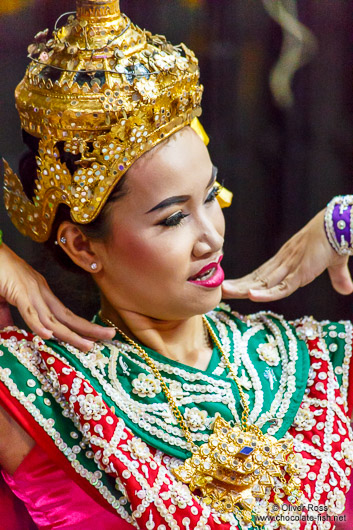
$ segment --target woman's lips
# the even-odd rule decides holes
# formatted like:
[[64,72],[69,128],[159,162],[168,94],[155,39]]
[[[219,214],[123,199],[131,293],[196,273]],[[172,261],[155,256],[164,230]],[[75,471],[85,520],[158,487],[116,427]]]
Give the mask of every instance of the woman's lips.
[[214,288],[218,287],[223,283],[224,279],[224,272],[220,264],[223,257],[222,255],[218,261],[219,262],[211,263],[200,270],[197,274],[188,279],[189,282],[200,286],[210,288]]

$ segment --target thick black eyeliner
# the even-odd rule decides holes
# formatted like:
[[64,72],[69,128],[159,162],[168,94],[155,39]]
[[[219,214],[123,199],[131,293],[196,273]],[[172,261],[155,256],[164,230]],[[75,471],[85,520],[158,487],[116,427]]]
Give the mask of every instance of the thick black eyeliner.
[[219,194],[221,189],[221,186],[217,185],[215,186],[214,186],[207,197],[205,203],[210,202],[216,198]]
[[157,224],[169,227],[176,226],[185,218],[189,216],[191,214],[185,214],[180,211],[173,214],[166,219]]
[[[180,211],[178,211],[159,223],[158,224],[160,225],[169,227],[178,226],[182,220],[190,215],[191,214],[184,214]],[[205,201],[205,203],[211,202],[216,198],[220,191],[221,187],[217,185],[213,187],[211,191],[209,193]]]

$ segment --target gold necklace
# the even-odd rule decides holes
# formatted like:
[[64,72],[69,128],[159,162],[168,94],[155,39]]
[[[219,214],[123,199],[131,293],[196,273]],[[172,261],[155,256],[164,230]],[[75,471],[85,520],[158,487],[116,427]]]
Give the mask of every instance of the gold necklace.
[[254,517],[258,526],[266,525],[265,517],[262,521],[257,520],[256,511],[257,498],[267,501],[265,515],[278,516],[285,496],[291,504],[299,505],[301,497],[300,482],[292,440],[280,439],[262,433],[261,429],[248,421],[250,411],[246,396],[217,336],[204,315],[203,321],[209,335],[219,351],[222,358],[237,386],[243,409],[240,425],[233,426],[219,415],[215,418],[213,432],[209,437],[208,442],[198,446],[193,441],[189,428],[159,370],[145,350],[99,312],[100,319],[113,328],[131,345],[137,350],[160,383],[164,393],[188,443],[188,448],[193,454],[182,465],[173,469],[173,473],[179,480],[188,485],[191,491],[201,494],[202,501],[221,514],[235,513],[241,516],[245,523],[254,523]]

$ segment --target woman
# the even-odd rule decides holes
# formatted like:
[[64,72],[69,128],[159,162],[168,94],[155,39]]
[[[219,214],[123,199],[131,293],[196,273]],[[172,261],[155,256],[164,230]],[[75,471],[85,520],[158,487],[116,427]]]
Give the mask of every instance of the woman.
[[12,328],[3,330],[0,343],[1,423],[0,461],[6,483],[25,504],[38,528],[91,528],[99,523],[101,528],[247,528],[251,527],[332,528],[343,510],[352,458],[352,443],[348,415],[348,382],[352,332],[350,323],[319,323],[307,318],[292,324],[269,312],[243,318],[218,305],[222,295],[266,301],[288,295],[328,268],[334,287],[345,295],[353,291],[345,253],[351,242],[341,218],[350,214],[350,203],[322,211],[257,272],[239,281],[225,282],[222,269],[224,222],[217,196],[220,192],[214,168],[193,117],[199,114],[200,91],[196,61],[189,49],[173,47],[162,38],[142,32],[120,14],[118,2],[77,1],[77,14],[47,42],[37,36],[32,64],[15,94],[26,141],[37,158],[37,181],[23,186],[7,165],[5,180],[5,203],[17,228],[37,241],[53,240],[61,254],[92,275],[101,293],[101,310],[93,325],[69,314],[49,290],[44,280],[3,244],[0,251],[2,298],[18,307],[34,335]]

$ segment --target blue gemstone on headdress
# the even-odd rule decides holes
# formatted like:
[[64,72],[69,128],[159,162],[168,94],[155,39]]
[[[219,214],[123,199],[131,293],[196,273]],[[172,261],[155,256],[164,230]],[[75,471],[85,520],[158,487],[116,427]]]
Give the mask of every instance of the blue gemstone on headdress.
[[248,456],[252,453],[254,449],[253,447],[245,446],[238,452],[238,455],[247,456]]

